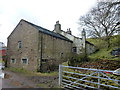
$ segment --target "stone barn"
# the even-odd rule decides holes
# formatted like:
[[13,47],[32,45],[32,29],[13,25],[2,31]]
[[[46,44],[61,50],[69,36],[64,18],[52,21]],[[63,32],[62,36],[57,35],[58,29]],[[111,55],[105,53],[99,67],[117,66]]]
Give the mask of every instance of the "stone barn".
[[[86,47],[88,48],[92,46],[92,50],[88,53],[91,53],[95,51],[94,47],[95,46],[90,43],[86,42],[86,40],[85,31],[83,31],[84,36],[83,34],[82,38],[80,38],[73,36],[70,29],[67,30],[67,32],[61,30],[61,23],[60,25],[58,20],[56,23],[53,31],[48,30],[40,26],[34,24],[22,19],[15,28],[12,32],[8,37],[7,50],[8,62],[8,66],[11,67],[22,68],[33,71],[39,71],[43,72],[45,71],[54,70],[54,68],[58,67],[59,64],[63,62],[67,61],[72,58],[73,53],[76,54],[80,54],[82,53],[81,49]],[[89,50],[91,49],[86,49]],[[88,45],[86,45],[87,43]],[[88,47],[86,46],[90,46]]]

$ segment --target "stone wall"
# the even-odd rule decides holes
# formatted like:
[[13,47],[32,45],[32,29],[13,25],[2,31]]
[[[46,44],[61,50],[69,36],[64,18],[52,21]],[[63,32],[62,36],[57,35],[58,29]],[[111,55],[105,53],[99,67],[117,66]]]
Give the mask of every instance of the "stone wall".
[[[24,68],[30,70],[35,70],[37,67],[37,59],[39,58],[38,55],[39,54],[38,51],[38,31],[30,25],[23,21],[21,21],[14,30],[8,38],[8,48],[7,52],[8,58],[8,65],[11,67],[17,67]],[[27,64],[23,64],[21,61],[22,58],[24,58],[28,59],[28,63]],[[20,40],[22,44],[21,43],[22,47],[20,48],[18,48],[18,43]],[[11,63],[11,59],[15,59],[15,63]]]
[[87,54],[91,54],[96,51],[96,47],[92,45],[88,44],[86,44],[86,50]]
[[[72,51],[72,42],[70,42],[54,37],[46,34],[40,33],[40,41],[41,39],[41,34],[42,36],[42,70],[45,71],[50,69],[50,70],[54,68],[58,67],[59,64],[63,62],[68,60],[71,56],[72,54],[71,49]],[[40,47],[41,49],[41,45],[40,43]],[[40,42],[41,44],[41,41]]]
[[[8,43],[7,47],[8,47],[7,53],[8,57],[8,66],[10,67],[23,68],[29,70],[35,71],[41,68],[44,72],[45,71],[54,66],[58,66],[61,63],[68,60],[71,56],[72,44],[72,42],[71,42],[57,38],[47,34],[42,33],[38,30],[28,23],[24,22],[26,21],[21,21],[16,27],[13,32],[12,32],[8,38]],[[25,59],[27,59],[28,62],[25,64],[26,63],[22,63],[22,58]],[[18,48],[18,44],[20,40],[21,42],[21,48]],[[15,62],[14,63],[12,62],[13,60],[11,59],[14,59]]]
[[75,53],[79,54],[82,53],[81,48],[82,50],[82,45],[83,43],[82,38],[79,38],[67,33],[68,32],[62,31],[64,30],[59,30],[59,32],[55,32],[57,31],[55,29],[54,32],[58,33],[64,36],[72,41],[73,41],[73,47],[77,47],[77,52]]

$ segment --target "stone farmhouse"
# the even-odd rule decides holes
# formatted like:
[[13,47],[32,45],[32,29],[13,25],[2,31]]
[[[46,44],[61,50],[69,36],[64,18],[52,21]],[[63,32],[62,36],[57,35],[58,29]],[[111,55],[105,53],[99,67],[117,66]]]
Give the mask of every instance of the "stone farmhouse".
[[11,67],[22,68],[33,71],[41,71],[41,72],[50,70],[54,70],[54,68],[58,67],[59,64],[66,61],[70,60],[72,58],[73,54],[77,54],[78,55],[82,53],[82,49],[85,49],[88,55],[94,52],[95,50],[95,46],[86,40],[86,34],[84,29],[82,32],[82,38],[77,37],[73,36],[71,31],[69,28],[66,33],[65,31],[61,30],[61,23],[60,25],[58,20],[54,26],[54,30],[52,31],[46,29],[40,26],[34,24],[22,19],[15,28],[12,32],[8,37],[7,50],[8,62],[8,66]]

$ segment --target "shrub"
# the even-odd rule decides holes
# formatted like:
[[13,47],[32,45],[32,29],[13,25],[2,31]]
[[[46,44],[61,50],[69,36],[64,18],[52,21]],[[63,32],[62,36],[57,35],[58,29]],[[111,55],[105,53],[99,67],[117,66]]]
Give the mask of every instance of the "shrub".
[[77,57],[77,55],[73,57],[68,61],[68,65],[71,66],[77,66],[81,63],[84,62],[89,61],[89,57],[88,59],[87,55],[78,55]]

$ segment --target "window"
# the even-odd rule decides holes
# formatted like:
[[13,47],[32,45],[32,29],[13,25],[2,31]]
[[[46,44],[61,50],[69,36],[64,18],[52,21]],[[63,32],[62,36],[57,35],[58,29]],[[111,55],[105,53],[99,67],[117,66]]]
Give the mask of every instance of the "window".
[[22,42],[20,41],[18,41],[18,48],[22,48]]
[[47,62],[49,60],[47,59],[42,59],[42,62]]
[[72,50],[72,51],[76,53],[77,51],[77,47],[73,47]]
[[22,58],[21,62],[24,64],[28,64],[28,59],[24,58]]
[[10,60],[12,61],[10,62],[15,64],[16,62],[17,61],[13,58]]
[[63,53],[60,53],[61,57],[63,57]]

